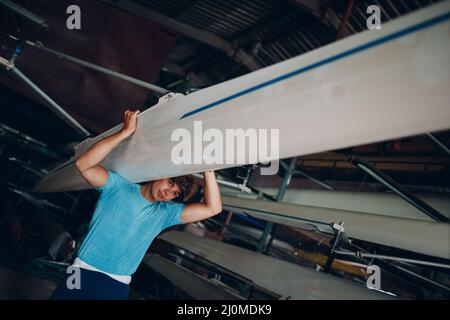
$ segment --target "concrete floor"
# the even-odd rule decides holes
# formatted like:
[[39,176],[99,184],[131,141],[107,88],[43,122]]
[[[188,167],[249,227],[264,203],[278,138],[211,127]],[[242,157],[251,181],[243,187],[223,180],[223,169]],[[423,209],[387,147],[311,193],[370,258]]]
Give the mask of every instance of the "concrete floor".
[[0,300],[47,300],[56,287],[57,283],[47,280],[38,278],[28,274],[5,268],[0,268]]

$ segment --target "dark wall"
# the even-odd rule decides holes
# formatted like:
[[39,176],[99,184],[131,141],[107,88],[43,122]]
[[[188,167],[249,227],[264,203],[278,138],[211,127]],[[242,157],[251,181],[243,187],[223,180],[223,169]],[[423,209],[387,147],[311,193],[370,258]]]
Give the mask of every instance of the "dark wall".
[[[10,12],[2,9],[0,13],[0,31],[5,31],[33,41],[38,39],[48,47],[126,74],[148,82],[155,82],[171,47],[175,40],[173,36],[161,30],[159,26],[146,20],[135,17],[98,1],[88,0],[33,0],[24,2],[25,7],[47,21],[50,30],[39,30],[35,25],[23,22]],[[147,98],[148,90],[63,60],[34,48],[27,47],[15,63],[22,71],[84,126],[93,131],[99,133],[121,122],[123,112],[128,106],[132,108],[142,106]],[[81,30],[67,30],[66,20],[69,16],[65,9],[72,4],[77,4],[81,9]],[[0,74],[0,82],[43,102],[26,88],[18,86]]]

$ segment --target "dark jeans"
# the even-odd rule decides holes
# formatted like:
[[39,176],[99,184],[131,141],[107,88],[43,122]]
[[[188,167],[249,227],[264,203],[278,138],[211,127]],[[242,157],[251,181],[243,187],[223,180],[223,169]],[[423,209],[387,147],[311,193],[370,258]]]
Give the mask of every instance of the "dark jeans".
[[[67,285],[67,280],[70,276],[73,280],[73,273],[68,273],[51,295],[50,300],[127,300],[129,292],[129,285],[120,282],[103,273],[79,268],[80,272],[80,289],[72,288],[74,289],[69,289]],[[73,283],[70,279],[68,283]]]

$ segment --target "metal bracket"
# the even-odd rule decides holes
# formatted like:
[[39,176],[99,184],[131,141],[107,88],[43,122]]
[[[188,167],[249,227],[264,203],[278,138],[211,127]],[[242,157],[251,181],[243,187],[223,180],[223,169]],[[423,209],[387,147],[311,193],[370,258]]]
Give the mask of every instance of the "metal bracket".
[[0,64],[4,66],[8,71],[12,69],[13,67],[14,69],[14,63],[9,60],[6,59],[2,57],[0,57]]
[[335,252],[338,247],[342,241],[347,241],[347,237],[345,236],[345,232],[344,223],[342,220],[339,224],[335,223],[332,223],[331,226],[335,234],[335,235],[332,248],[330,250],[327,261],[324,268],[324,272],[329,273],[331,269],[332,264],[335,258]]

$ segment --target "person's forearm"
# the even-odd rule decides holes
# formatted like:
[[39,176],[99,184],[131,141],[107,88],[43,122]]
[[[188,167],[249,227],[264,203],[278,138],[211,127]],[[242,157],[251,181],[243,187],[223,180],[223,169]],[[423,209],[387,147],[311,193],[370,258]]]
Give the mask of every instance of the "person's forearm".
[[220,213],[222,210],[222,203],[220,194],[220,190],[218,184],[216,180],[215,173],[212,171],[205,171],[204,174],[204,204],[214,212],[214,214]]
[[79,171],[83,172],[100,164],[113,149],[122,141],[128,137],[133,134],[136,129],[138,111],[134,111],[126,110],[124,114],[124,122],[123,126],[121,130],[99,141],[93,145],[83,154],[80,157],[76,162],[76,165]]
[[76,162],[76,165],[80,171],[86,170],[98,165],[101,161],[105,159],[108,154],[122,141],[128,137],[122,130],[116,133],[109,136],[99,141],[93,145],[83,154],[79,158]]

